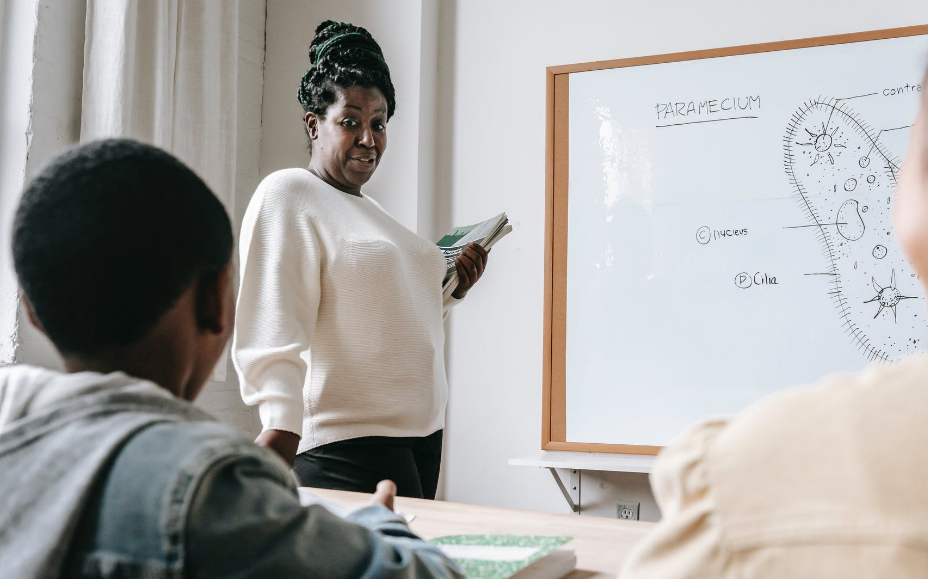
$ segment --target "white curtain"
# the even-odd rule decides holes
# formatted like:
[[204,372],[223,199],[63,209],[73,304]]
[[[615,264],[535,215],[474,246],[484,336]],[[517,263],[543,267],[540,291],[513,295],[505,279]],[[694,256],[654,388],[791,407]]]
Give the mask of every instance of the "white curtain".
[[[237,80],[239,3],[233,0],[87,0],[81,130],[81,142],[108,137],[130,137],[150,143],[172,152],[195,170],[224,203],[231,216],[235,215],[234,199],[236,167]],[[211,380],[226,380],[227,353],[216,367]]]

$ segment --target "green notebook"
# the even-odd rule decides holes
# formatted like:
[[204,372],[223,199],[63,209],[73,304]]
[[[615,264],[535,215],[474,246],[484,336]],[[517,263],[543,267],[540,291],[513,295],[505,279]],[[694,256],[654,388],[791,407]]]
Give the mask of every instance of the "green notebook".
[[[440,547],[442,551],[459,565],[469,579],[506,579],[535,563],[544,564],[541,560],[547,557],[560,547],[572,540],[572,537],[560,536],[475,535],[457,535],[438,538],[430,541]],[[574,568],[576,560],[571,552],[568,558],[562,557],[557,558],[557,563],[552,570],[556,573],[548,576],[542,571],[539,576],[559,577],[568,573]]]

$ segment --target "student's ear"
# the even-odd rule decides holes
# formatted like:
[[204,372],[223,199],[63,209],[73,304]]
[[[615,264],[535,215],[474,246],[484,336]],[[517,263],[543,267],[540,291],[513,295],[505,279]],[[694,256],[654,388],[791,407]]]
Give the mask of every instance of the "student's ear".
[[311,140],[315,140],[318,138],[319,124],[319,118],[314,112],[306,112],[304,116],[304,123],[307,134]]
[[234,321],[233,274],[232,264],[229,263],[218,271],[205,273],[201,276],[197,285],[196,308],[197,321],[201,330],[218,335],[230,335]]
[[21,299],[29,320],[35,328],[39,330],[43,335],[47,335],[35,312],[35,310],[28,297],[24,292],[20,292],[21,296]]

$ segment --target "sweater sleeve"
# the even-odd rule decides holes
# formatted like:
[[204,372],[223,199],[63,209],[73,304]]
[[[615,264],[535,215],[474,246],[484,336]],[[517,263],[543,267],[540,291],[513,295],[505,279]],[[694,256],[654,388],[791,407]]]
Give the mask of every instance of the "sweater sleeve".
[[727,423],[723,420],[711,420],[690,429],[658,455],[651,477],[651,486],[663,518],[650,534],[638,544],[623,562],[620,579],[695,579],[726,576],[728,556],[724,545],[721,522],[716,509],[714,491],[710,475],[708,451]]
[[449,313],[451,309],[463,300],[463,298],[461,299],[456,298],[450,294],[443,299],[443,320],[447,318]]
[[245,577],[254,578],[299,578],[322,577],[329,579],[465,579],[459,568],[434,545],[418,538],[396,514],[382,506],[368,507],[354,513],[345,521],[318,505],[302,507],[294,491],[283,484],[265,462],[247,456],[220,462],[203,477],[192,500],[186,526],[187,559],[185,576],[193,578]]
[[321,289],[320,273],[321,249],[310,222],[294,208],[281,185],[269,178],[259,186],[244,218],[240,240],[240,256],[241,278],[236,313],[237,318],[232,352],[234,365],[239,375],[242,398],[247,405],[258,405],[263,430],[274,429],[301,434],[303,419],[303,388],[308,368],[301,354],[308,351],[317,319]]

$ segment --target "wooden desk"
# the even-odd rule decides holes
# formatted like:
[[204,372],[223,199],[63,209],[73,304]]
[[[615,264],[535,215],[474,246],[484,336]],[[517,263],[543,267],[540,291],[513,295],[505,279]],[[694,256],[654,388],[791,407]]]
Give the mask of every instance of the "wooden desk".
[[[577,558],[577,569],[567,577],[571,579],[602,579],[615,577],[624,556],[654,525],[653,523],[571,515],[555,514],[398,497],[395,504],[397,510],[417,516],[409,527],[425,540],[447,535],[467,534],[568,535],[575,539],[565,547],[575,550]],[[347,506],[359,507],[368,502],[369,495],[312,488],[312,493]]]

